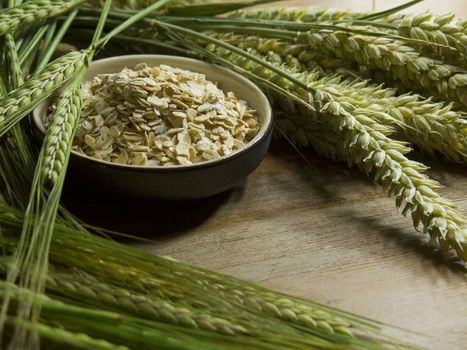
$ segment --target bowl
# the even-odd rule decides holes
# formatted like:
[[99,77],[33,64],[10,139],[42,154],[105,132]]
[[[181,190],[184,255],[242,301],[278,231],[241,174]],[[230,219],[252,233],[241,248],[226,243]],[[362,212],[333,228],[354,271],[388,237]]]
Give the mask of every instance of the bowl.
[[[233,91],[238,98],[246,100],[253,109],[257,110],[261,125],[259,132],[244,148],[224,157],[217,159],[190,165],[166,166],[139,166],[120,164],[99,160],[72,150],[67,177],[78,180],[80,184],[85,185],[89,184],[106,190],[117,191],[125,195],[178,200],[197,199],[214,195],[230,189],[240,183],[257,168],[266,153],[270,143],[272,132],[272,112],[268,100],[261,90],[253,83],[239,74],[221,67],[198,60],[175,56],[157,55],[127,55],[97,60],[91,63],[84,80],[90,80],[98,74],[115,73],[126,67],[131,68],[140,63],[145,63],[151,66],[163,64],[205,74],[207,79],[218,83],[219,88],[226,92]],[[46,100],[33,111],[33,120],[43,138],[45,131],[44,120],[48,111],[50,100]]]

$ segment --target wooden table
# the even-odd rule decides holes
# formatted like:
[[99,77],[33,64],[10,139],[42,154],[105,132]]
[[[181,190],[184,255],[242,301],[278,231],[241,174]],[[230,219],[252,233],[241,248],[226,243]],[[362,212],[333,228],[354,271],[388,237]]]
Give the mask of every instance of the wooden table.
[[[311,299],[402,327],[421,332],[445,341],[467,344],[467,305],[466,270],[456,263],[444,262],[440,255],[426,247],[412,227],[410,219],[401,217],[391,199],[386,198],[382,191],[356,170],[348,170],[345,165],[322,159],[311,150],[304,150],[303,155],[307,162],[287,143],[275,142],[266,158],[254,174],[239,188],[211,199],[173,207],[154,202],[142,202],[137,206],[125,204],[117,210],[104,205],[88,203],[87,211],[82,209],[82,215],[92,221],[154,239],[154,243],[138,244],[143,248],[158,254],[169,255],[187,262],[254,282],[293,295]],[[467,214],[467,168],[421,158],[434,168],[428,173],[447,186],[442,192],[455,202],[463,212]],[[467,15],[460,1],[427,1],[426,8],[435,5],[444,10],[458,10]],[[327,3],[349,7],[358,1],[291,1],[291,3]],[[445,344],[437,349],[454,349]]]

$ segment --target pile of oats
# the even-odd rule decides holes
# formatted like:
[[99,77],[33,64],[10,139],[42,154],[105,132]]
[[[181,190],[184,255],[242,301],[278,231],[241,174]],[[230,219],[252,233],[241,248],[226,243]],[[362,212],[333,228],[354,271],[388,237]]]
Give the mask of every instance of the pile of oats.
[[201,74],[164,65],[153,67],[141,64],[131,69],[126,68],[119,73],[99,75],[83,86],[83,107],[73,146],[74,150],[98,159],[124,164],[149,166],[186,165],[216,159],[239,150],[258,133],[260,125],[256,112],[250,109],[245,101],[237,99],[232,92],[225,93]]

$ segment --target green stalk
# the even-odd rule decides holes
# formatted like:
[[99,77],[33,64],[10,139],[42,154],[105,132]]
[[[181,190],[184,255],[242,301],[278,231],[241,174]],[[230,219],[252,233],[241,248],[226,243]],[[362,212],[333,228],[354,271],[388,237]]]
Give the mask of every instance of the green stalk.
[[[50,133],[55,133],[55,127],[48,129],[43,148],[40,154],[33,181],[32,191],[30,197],[30,203],[27,209],[19,246],[15,254],[14,260],[10,267],[7,279],[12,282],[16,280],[18,275],[21,275],[20,285],[25,287],[36,293],[44,291],[45,277],[47,272],[48,254],[65,176],[66,166],[70,155],[72,139],[78,118],[80,108],[76,106],[73,112],[67,111],[65,116],[58,115],[57,118],[66,118],[68,114],[74,114],[73,121],[67,134],[66,149],[62,151],[64,160],[60,168],[56,168],[53,164],[55,160],[47,160],[51,157],[47,154],[48,138],[57,138]],[[100,18],[92,43],[86,54],[88,61],[92,60],[95,50],[120,31],[139,20],[146,14],[168,1],[162,1],[156,3],[141,13],[134,16],[100,41],[100,37],[111,5],[111,1],[107,1]],[[15,329],[11,343],[11,349],[19,349],[37,344],[37,334],[24,329]],[[32,300],[24,300],[18,304],[18,316],[25,319],[31,319],[34,324],[37,320],[40,312],[40,305],[35,304]],[[6,320],[6,311],[9,305],[9,294],[7,290],[4,300],[0,322],[0,336]],[[42,199],[43,183],[42,178],[44,174],[52,179],[53,186],[50,192],[45,194],[46,199]],[[71,83],[70,90],[74,91],[80,88],[79,84],[85,72],[80,70],[76,79]],[[64,98],[64,104],[75,104],[68,98],[73,98],[74,92]],[[40,225],[34,224],[35,215],[41,216]],[[54,46],[53,42],[48,49],[50,53]],[[61,113],[61,109],[57,109],[56,113]],[[65,23],[64,29],[69,24]],[[61,122],[66,126],[67,122]],[[47,59],[47,54],[43,57]],[[68,93],[67,88],[64,93]]]
[[114,344],[104,340],[90,337],[88,335],[81,333],[74,333],[67,330],[62,327],[53,327],[43,323],[38,323],[34,324],[17,318],[9,318],[8,323],[15,327],[21,327],[30,330],[37,329],[38,332],[42,339],[48,339],[51,343],[56,344],[61,347],[64,346],[68,348],[88,350],[88,349],[99,350],[130,350],[130,348],[123,346]]
[[413,0],[408,2],[390,9],[375,13],[365,16],[360,17],[357,19],[368,20],[374,20],[385,17],[398,12],[415,5],[423,1],[424,0]]
[[35,32],[30,41],[21,46],[19,52],[19,62],[22,67],[25,67],[28,62],[31,61],[31,58],[35,52],[39,43],[40,43],[43,37],[48,31],[52,24],[48,24],[41,27]]
[[[22,126],[18,124],[11,132],[6,139],[0,141],[2,150],[0,156],[2,163],[9,167],[16,167],[18,175],[13,183],[4,176],[4,182],[9,184],[6,186],[11,187],[13,193],[21,193],[20,197],[15,198],[14,202],[24,208],[27,196],[25,194],[28,189],[27,183],[32,173],[34,166],[34,161],[31,155],[32,151],[31,141],[27,136]],[[11,79],[7,80],[9,86],[5,86],[5,90],[12,90],[23,83],[23,74],[18,56],[17,46],[12,35],[8,33],[4,38],[4,68],[6,71],[5,75],[9,75]],[[7,3],[10,7],[16,4],[11,0]]]
[[[165,23],[169,23],[179,25],[183,27],[196,28],[206,30],[217,30],[248,33],[269,37],[280,38],[292,40],[296,37],[297,31],[323,30],[340,31],[377,37],[385,37],[397,40],[401,40],[416,45],[436,47],[440,49],[453,49],[450,46],[425,40],[422,38],[416,38],[406,35],[397,35],[393,33],[375,31],[368,28],[363,29],[338,24],[345,24],[346,22],[335,21],[336,24],[330,23],[306,22],[301,22],[282,20],[269,20],[249,18],[237,18],[233,17],[227,18],[197,17],[192,16],[186,17],[159,16],[152,19],[148,18],[143,20],[150,25],[154,25],[159,20]],[[121,11],[111,11],[109,16],[115,19],[125,19],[129,17],[129,14]],[[80,21],[86,21],[93,22],[92,17],[80,17]],[[373,23],[369,21],[365,23]],[[353,23],[353,21],[348,22]]]
[[108,41],[114,36],[119,34],[133,25],[156,10],[170,2],[172,0],[159,0],[145,9],[141,11],[129,18],[124,22],[115,28],[94,44],[95,48],[105,46]]
[[249,0],[251,1],[227,2],[221,2],[206,4],[195,4],[180,6],[169,6],[167,9],[167,14],[173,15],[208,16],[212,16],[224,14],[233,11],[257,5],[270,3],[272,2],[276,2],[276,0]]
[[[37,58],[39,65],[37,66],[35,71],[39,71],[42,69],[46,62],[48,62],[55,48],[53,48],[53,51],[48,49],[51,45],[51,44],[54,40],[58,24],[58,20],[53,20],[48,26],[48,28],[42,43],[42,48]],[[43,56],[49,51],[52,51],[48,58],[47,59]],[[74,9],[70,14],[74,12],[78,9]],[[40,65],[42,61],[42,68]],[[59,42],[60,40],[62,38],[59,38]]]
[[223,42],[214,38],[209,37],[208,35],[191,30],[183,27],[160,21],[157,24],[163,28],[166,28],[181,34],[188,34],[188,35],[199,39],[203,41],[209,42],[232,51],[255,62],[263,65],[267,68],[282,76],[288,80],[307,90],[309,88],[301,82],[297,80],[292,76],[288,75],[267,62],[262,61],[256,57],[232,45]]

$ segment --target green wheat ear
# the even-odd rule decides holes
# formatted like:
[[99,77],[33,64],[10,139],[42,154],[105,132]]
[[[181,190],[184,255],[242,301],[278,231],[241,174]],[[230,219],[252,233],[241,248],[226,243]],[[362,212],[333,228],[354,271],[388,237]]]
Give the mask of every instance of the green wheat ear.
[[0,100],[0,137],[4,135],[8,130],[31,112],[39,103],[43,101],[72,78],[87,65],[87,51],[74,51],[64,55],[52,62],[46,65],[43,70],[33,76]]
[[429,96],[435,95],[441,97],[446,101],[454,101],[467,106],[467,71],[462,67],[451,65],[430,57],[424,56],[415,49],[399,41],[385,37],[373,37],[345,32],[323,30],[316,32],[300,33],[297,37],[297,43],[308,44],[310,53],[317,52],[331,56],[354,61],[370,71],[383,71],[387,80],[398,80],[408,88],[423,91]]
[[436,55],[442,59],[449,60],[465,67],[465,59],[467,56],[467,22],[463,20],[456,18],[454,14],[436,15],[427,12],[422,14],[410,15],[396,14],[380,21],[392,24],[401,35],[411,38],[423,40],[430,43],[446,46],[455,50],[441,48],[434,46],[425,47],[425,51]]
[[40,21],[55,17],[65,13],[85,2],[85,0],[35,0],[16,6],[4,9],[0,11],[0,35],[3,35],[7,33],[15,32],[25,26],[31,25]]
[[66,164],[76,127],[81,111],[82,99],[81,86],[69,89],[65,89],[58,99],[55,110],[50,118],[50,123],[47,134],[44,140],[44,161],[42,165],[43,169],[42,171],[44,180],[54,184],[58,179],[60,173]]
[[283,62],[304,81],[312,83],[318,76],[327,86],[327,90],[334,91],[357,108],[363,108],[369,111],[375,111],[370,115],[380,123],[393,126],[406,139],[424,151],[433,156],[438,153],[451,160],[461,163],[467,163],[467,121],[465,112],[455,110],[453,105],[434,102],[415,94],[410,93],[398,96],[396,90],[383,87],[364,80],[353,77],[346,77],[338,73],[339,69],[330,67],[334,62],[328,63],[326,71],[304,50],[305,46],[271,38],[264,39],[246,35],[221,34],[211,33],[212,37],[231,43],[245,50],[254,50],[263,54],[265,60],[281,64]]
[[312,7],[294,7],[272,8],[267,8],[255,10],[243,10],[237,11],[230,15],[230,17],[250,18],[255,19],[276,20],[280,20],[302,22],[325,22],[351,19],[360,17],[364,15],[363,13],[346,11],[344,10],[336,10],[310,6]]

